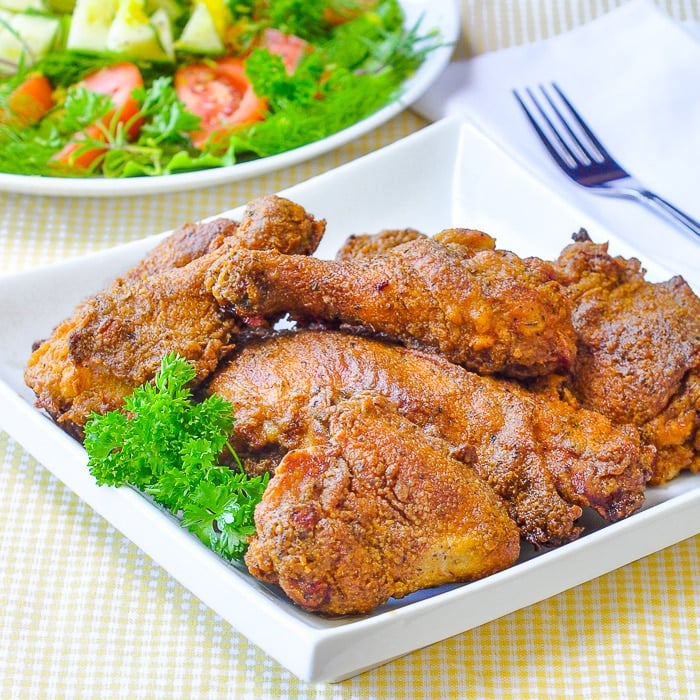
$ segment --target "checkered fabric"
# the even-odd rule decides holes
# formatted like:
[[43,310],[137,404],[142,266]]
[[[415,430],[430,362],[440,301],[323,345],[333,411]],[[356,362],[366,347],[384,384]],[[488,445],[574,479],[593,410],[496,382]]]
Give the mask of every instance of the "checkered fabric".
[[[338,684],[315,685],[302,682],[246,640],[67,489],[8,436],[0,433],[0,698],[134,698],[163,699],[286,698],[344,699],[462,698],[700,698],[700,537],[692,538],[583,585]],[[128,198],[67,198],[0,193],[0,273],[4,274],[109,247],[238,206],[259,195],[283,189],[395,141],[425,126],[425,121],[408,111],[353,143],[311,161],[252,180],[187,192]],[[457,55],[476,53],[543,38],[572,27],[622,4],[622,0],[462,0],[464,42]],[[658,3],[678,20],[700,19],[700,1],[670,0]]]

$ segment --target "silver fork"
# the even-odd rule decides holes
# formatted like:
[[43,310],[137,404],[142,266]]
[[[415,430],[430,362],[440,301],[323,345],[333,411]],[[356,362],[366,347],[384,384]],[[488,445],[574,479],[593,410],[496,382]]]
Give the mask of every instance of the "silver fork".
[[[700,223],[658,195],[650,191],[620,166],[603,146],[556,84],[552,83],[548,90],[540,84],[539,91],[542,96],[539,100],[531,88],[526,88],[526,92],[536,111],[530,108],[516,89],[512,91],[546,148],[564,173],[578,184],[601,194],[634,199],[649,206],[668,219],[681,225],[700,237]],[[542,97],[548,107],[543,106]]]

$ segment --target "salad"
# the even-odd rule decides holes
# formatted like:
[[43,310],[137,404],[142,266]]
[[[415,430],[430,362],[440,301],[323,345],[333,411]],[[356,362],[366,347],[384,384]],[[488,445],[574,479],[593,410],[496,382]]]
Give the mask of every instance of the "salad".
[[419,35],[417,26],[405,27],[403,12],[398,0],[39,0],[0,0],[0,173],[58,177],[124,177],[164,175],[220,167],[277,154],[323,139],[369,116],[396,98],[405,82],[441,42],[435,32]]

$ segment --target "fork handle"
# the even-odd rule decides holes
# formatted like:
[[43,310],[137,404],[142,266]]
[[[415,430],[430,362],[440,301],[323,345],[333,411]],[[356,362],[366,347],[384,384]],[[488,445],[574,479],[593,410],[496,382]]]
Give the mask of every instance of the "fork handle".
[[680,224],[696,235],[700,237],[700,223],[688,215],[660,196],[646,189],[642,189],[635,193],[639,200],[648,205],[667,218],[672,221]]

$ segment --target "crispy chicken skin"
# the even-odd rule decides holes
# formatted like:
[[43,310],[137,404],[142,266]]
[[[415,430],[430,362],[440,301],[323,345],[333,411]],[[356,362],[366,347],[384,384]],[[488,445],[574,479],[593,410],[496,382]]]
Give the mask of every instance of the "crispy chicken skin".
[[187,223],[171,233],[145,255],[143,259],[123,275],[126,279],[135,279],[144,278],[168,270],[182,267],[196,259],[218,248],[230,237],[240,237],[239,222],[226,218],[220,217],[206,222],[198,223]]
[[367,257],[385,252],[401,244],[409,242],[419,238],[425,238],[426,235],[413,228],[405,229],[389,229],[383,230],[376,234],[353,234],[348,237],[336,254],[335,259],[341,261],[361,257]]
[[[348,237],[335,256],[335,260],[346,260],[364,257],[369,257],[379,254],[385,253],[399,245],[418,239],[429,238],[426,234],[422,233],[415,229],[386,229],[374,234],[353,234]],[[473,229],[454,228],[441,231],[435,235],[433,239],[445,244],[457,244],[469,249],[464,252],[482,250],[495,250],[495,239],[486,233]]]
[[118,407],[133,388],[153,377],[163,356],[169,352],[176,352],[194,363],[198,383],[214,371],[223,355],[229,350],[239,326],[235,319],[224,313],[211,293],[207,280],[210,267],[242,246],[275,246],[289,253],[296,252],[307,254],[314,251],[325,229],[325,222],[315,220],[298,205],[273,195],[254,201],[247,207],[240,224],[222,219],[183,227],[162,242],[136,266],[114,281],[110,287],[83,301],[70,318],[59,325],[47,341],[38,343],[25,368],[25,381],[37,396],[37,406],[45,409],[67,430],[80,438],[82,427],[92,411],[101,413]]
[[507,251],[488,249],[477,250],[454,242],[420,236],[380,253],[338,261],[266,251],[239,250],[214,270],[213,291],[220,303],[247,322],[255,323],[276,318],[285,311],[302,323],[342,324],[367,333],[380,334],[410,346],[437,351],[451,361],[481,373],[502,373],[515,377],[528,377],[571,368],[576,350],[569,305],[554,277],[550,264],[534,258],[522,259]]
[[653,465],[652,484],[662,484],[674,478],[682,471],[696,472],[700,471],[700,370],[695,370],[690,372],[682,382],[666,408],[640,427],[642,439],[657,448],[657,457]]
[[399,598],[417,590],[453,582],[474,580],[512,565],[519,555],[519,533],[499,499],[472,469],[450,457],[449,446],[435,438],[430,439],[417,426],[399,415],[388,401],[379,396],[359,394],[320,413],[313,444],[286,453],[255,512],[256,534],[252,537],[245,561],[252,576],[280,586],[293,602],[306,609],[329,614],[368,613],[392,597]]
[[616,427],[598,413],[578,409],[559,399],[530,393],[512,381],[479,376],[438,356],[340,332],[304,330],[255,341],[236,351],[213,377],[207,389],[221,395],[233,404],[236,417],[232,442],[254,470],[257,457],[265,468],[273,467],[284,453],[307,442],[318,412],[358,392],[373,391],[386,397],[401,414],[428,434],[449,443],[454,457],[471,465],[505,502],[525,538],[536,545],[557,544],[574,539],[580,532],[576,524],[583,506],[591,506],[610,521],[632,514],[643,502],[649,454],[641,448],[636,430]]
[[659,450],[651,483],[663,483],[684,469],[697,470],[700,414],[697,385],[700,368],[700,300],[681,277],[674,277],[665,282],[653,283],[646,280],[638,260],[609,256],[606,245],[595,244],[582,232],[576,242],[564,249],[556,263],[559,278],[573,306],[572,320],[577,333],[578,353],[570,381],[572,392],[583,405],[600,411],[618,423],[630,423],[639,427],[644,438]]

